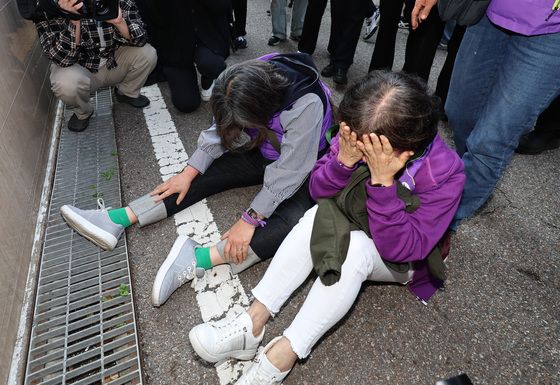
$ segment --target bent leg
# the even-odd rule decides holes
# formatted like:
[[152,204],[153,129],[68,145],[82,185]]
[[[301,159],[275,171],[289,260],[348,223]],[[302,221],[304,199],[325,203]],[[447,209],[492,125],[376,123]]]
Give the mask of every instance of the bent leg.
[[393,272],[385,266],[372,240],[362,231],[352,231],[349,248],[346,259],[342,267],[340,281],[330,286],[326,286],[317,278],[304,303],[289,327],[282,334],[290,341],[293,351],[301,358],[307,357],[315,343],[347,313],[356,299],[362,284],[367,279],[379,281],[405,283],[410,280],[413,272],[401,273]]
[[149,43],[141,47],[120,46],[115,52],[115,58],[118,64],[117,67],[107,71],[105,78],[101,80],[99,87],[118,85],[118,91],[122,94],[135,99],[139,96],[141,87],[145,84],[147,78],[157,64],[157,55],[155,50]]
[[171,99],[174,106],[181,112],[188,113],[196,110],[200,105],[201,101],[196,70],[194,64],[188,67],[184,68],[164,66],[163,68],[163,72],[168,82],[171,93]]
[[252,291],[255,298],[266,307],[271,314],[277,314],[285,302],[291,295],[305,280],[311,272],[313,267],[311,258],[310,245],[311,233],[316,212],[318,206],[314,206],[306,212],[299,222],[287,236],[278,249],[268,268],[263,277],[258,284]]
[[74,107],[74,112],[79,119],[82,120],[90,116],[94,109],[89,102],[90,98],[92,73],[85,68],[77,64],[67,67],[61,67],[53,63],[49,66],[51,71],[50,76],[51,87],[54,95],[68,105]]

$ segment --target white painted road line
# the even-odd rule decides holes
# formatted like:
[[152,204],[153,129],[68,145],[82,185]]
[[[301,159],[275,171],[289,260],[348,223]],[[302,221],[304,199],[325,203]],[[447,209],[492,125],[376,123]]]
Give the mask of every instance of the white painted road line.
[[[153,85],[142,89],[142,94],[150,98],[150,105],[143,110],[157,161],[159,165],[161,177],[164,181],[182,170],[187,163],[188,157],[158,86]],[[243,310],[249,303],[248,298],[238,277],[231,274],[229,266],[223,264],[206,273],[204,278],[193,283],[202,317],[204,321],[214,320],[232,316]],[[178,235],[187,235],[203,245],[210,245],[220,241],[220,234],[216,224],[205,200],[204,200],[174,215]],[[216,366],[221,385],[229,384],[236,380],[246,364],[242,362],[232,361],[227,361]]]

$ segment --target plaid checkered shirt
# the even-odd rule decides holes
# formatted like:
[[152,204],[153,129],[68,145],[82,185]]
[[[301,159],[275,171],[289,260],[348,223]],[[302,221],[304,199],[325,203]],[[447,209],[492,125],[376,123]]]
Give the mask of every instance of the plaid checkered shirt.
[[147,40],[146,30],[137,8],[133,0],[119,0],[123,18],[126,22],[130,35],[130,40],[124,38],[114,26],[105,22],[99,22],[93,19],[81,19],[80,28],[80,44],[75,44],[76,29],[75,25],[65,18],[61,17],[43,21],[37,22],[36,26],[44,53],[48,58],[61,67],[68,67],[77,63],[92,72],[97,72],[100,67],[101,60],[105,59],[108,70],[117,66],[114,54],[117,48],[123,45],[134,46],[144,46]]

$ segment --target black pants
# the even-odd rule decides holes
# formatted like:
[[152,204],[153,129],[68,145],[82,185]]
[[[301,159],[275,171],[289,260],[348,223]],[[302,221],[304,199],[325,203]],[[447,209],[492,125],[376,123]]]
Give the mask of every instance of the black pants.
[[[308,0],[308,4],[305,15],[303,28],[299,43],[298,44],[298,51],[312,55],[315,51],[320,28],[322,19],[328,0]],[[332,35],[332,22],[331,24],[331,37]]]
[[[331,26],[329,43],[327,49],[331,56],[331,61],[337,67],[348,69],[352,63],[364,19],[371,10],[371,0],[331,0]],[[322,18],[327,4],[327,0],[309,0],[306,12],[302,34],[300,41],[298,45],[298,50],[312,55],[315,51]]]
[[[258,148],[242,153],[226,153],[212,163],[208,170],[203,174],[196,177],[192,183],[188,193],[180,205],[176,205],[177,194],[165,198],[164,203],[169,217],[209,196],[235,188],[252,186],[262,184],[266,166],[272,162],[262,156]],[[267,225],[262,228],[257,228],[251,241],[250,246],[257,256],[263,260],[273,257],[280,244],[306,211],[315,204],[309,194],[309,189],[307,179],[293,196],[282,202],[267,220]],[[246,208],[239,208],[240,212]]]
[[197,76],[197,68],[200,73],[202,85],[208,87],[208,83],[217,78],[222,71],[226,68],[225,58],[215,53],[202,44],[197,44],[195,51],[193,65],[182,68],[165,66],[163,68],[163,72],[168,82],[171,92],[172,102],[177,109],[183,112],[191,112],[195,110],[199,107],[201,101],[199,92]]
[[[425,21],[421,24],[417,30],[410,30],[406,45],[405,60],[403,71],[410,73],[416,74],[427,81],[433,62],[437,47],[442,35],[445,24],[440,18],[437,7],[434,7]],[[410,22],[410,12],[414,4],[414,0],[381,0],[380,5],[380,11],[381,15],[379,28],[375,46],[370,64],[369,71],[380,69],[392,69],[394,60],[396,37],[399,22],[403,4],[405,4],[405,16]]]
[[235,37],[244,36],[247,34],[246,29],[247,5],[247,0],[231,0],[234,16],[234,23]]
[[335,67],[347,69],[351,66],[360,36],[362,27],[364,20],[370,9],[371,0],[331,0],[331,10],[332,20],[331,35],[329,45],[329,51],[331,54],[331,61]]
[[466,30],[466,26],[456,25],[452,35],[448,43],[447,51],[448,51],[446,59],[438,78],[435,94],[442,100],[442,107],[445,106],[451,78],[456,57],[464,34]]

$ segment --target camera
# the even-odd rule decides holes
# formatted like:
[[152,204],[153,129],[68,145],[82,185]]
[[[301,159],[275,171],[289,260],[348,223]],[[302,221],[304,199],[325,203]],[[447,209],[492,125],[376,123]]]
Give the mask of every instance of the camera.
[[[82,2],[83,6],[79,10],[80,14],[75,14],[64,11],[58,7],[58,0],[50,0],[51,4],[46,4],[41,7],[45,10],[57,10],[57,13],[64,15],[64,16],[73,20],[78,20],[84,18],[91,18],[100,21],[104,21],[114,19],[118,17],[119,7],[119,0],[77,0],[77,3]],[[39,5],[44,1],[39,0]]]
[[80,14],[82,15],[82,18],[92,18],[99,21],[102,21],[114,19],[118,16],[119,6],[119,0],[82,0],[84,5],[80,10]]

